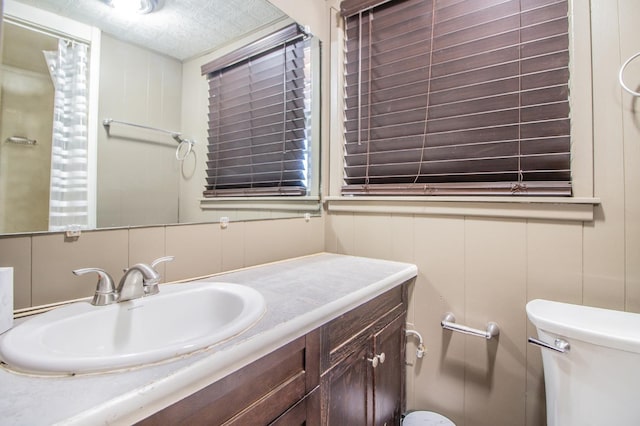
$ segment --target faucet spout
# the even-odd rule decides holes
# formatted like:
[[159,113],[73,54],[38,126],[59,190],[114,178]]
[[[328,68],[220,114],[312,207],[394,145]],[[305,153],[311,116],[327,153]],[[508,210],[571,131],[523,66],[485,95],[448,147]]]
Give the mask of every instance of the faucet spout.
[[127,269],[120,281],[117,290],[118,296],[118,302],[129,300],[142,297],[146,295],[145,288],[147,286],[156,286],[160,280],[159,274],[151,267],[142,263],[138,263]]

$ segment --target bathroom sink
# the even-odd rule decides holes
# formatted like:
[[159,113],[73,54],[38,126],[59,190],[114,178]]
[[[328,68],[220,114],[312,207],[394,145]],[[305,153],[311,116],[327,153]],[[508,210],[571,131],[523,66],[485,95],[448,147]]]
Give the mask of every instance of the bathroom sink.
[[205,282],[163,285],[159,294],[105,306],[94,306],[87,302],[78,302],[55,309],[27,320],[0,336],[0,358],[12,369],[24,372],[43,374],[68,374],[98,372],[137,367],[178,357],[212,346],[241,333],[256,323],[264,313],[266,305],[263,296],[252,288],[236,284]]

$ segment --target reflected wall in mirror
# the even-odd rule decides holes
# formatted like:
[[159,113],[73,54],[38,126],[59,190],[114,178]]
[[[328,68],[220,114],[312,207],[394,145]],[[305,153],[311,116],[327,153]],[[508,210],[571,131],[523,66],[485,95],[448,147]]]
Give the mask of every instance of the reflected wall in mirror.
[[[199,70],[202,64],[251,42],[293,21],[266,0],[251,1],[231,0],[202,2],[194,0],[166,0],[158,12],[132,17],[118,15],[101,1],[5,0],[3,23],[2,108],[0,122],[0,234],[47,231],[65,228],[51,228],[49,211],[65,204],[52,195],[52,146],[55,88],[43,51],[57,51],[60,45],[87,45],[87,89],[88,105],[84,120],[87,145],[81,159],[62,155],[62,163],[73,164],[72,169],[59,172],[71,179],[70,186],[85,185],[80,198],[71,198],[68,211],[63,209],[58,215],[65,217],[84,209],[85,221],[72,220],[62,225],[75,224],[87,229],[217,221],[222,216],[243,220],[297,215],[305,211],[319,211],[319,184],[316,176],[310,196],[284,208],[275,200],[222,202],[222,209],[207,203],[201,204],[206,164],[208,87]],[[183,161],[176,160],[177,143],[170,134],[126,126],[103,127],[102,120],[110,118],[175,132],[196,141],[193,152]],[[16,63],[16,58],[33,58],[37,65]],[[76,36],[72,27],[82,27],[89,35]],[[21,109],[15,107],[16,95],[22,95]],[[85,160],[86,176],[76,166]],[[27,68],[17,77],[18,66]]]
[[11,233],[29,231],[44,231],[48,229],[51,148],[51,134],[53,126],[53,112],[54,86],[42,51],[57,51],[58,38],[5,21],[3,27],[4,47],[2,57],[2,94],[0,114],[0,226],[1,233]]

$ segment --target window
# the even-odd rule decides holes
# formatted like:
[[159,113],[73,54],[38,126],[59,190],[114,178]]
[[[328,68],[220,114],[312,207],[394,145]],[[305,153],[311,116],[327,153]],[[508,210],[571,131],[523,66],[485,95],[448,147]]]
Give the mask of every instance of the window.
[[346,0],[341,3],[345,24],[345,158],[343,195],[518,195],[571,196],[569,93],[568,0],[473,0],[452,2],[444,0],[400,0],[383,2],[368,0]]
[[293,24],[254,43],[204,65],[201,71],[209,80],[209,125],[205,197],[306,195],[310,192],[311,132],[311,100],[310,49],[309,39],[297,24]]

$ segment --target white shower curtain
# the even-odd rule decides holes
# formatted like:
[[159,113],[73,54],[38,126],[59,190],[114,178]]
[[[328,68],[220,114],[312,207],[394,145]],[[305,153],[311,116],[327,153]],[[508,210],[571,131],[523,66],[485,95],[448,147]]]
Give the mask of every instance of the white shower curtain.
[[86,44],[59,39],[58,51],[44,52],[54,84],[55,89],[50,192],[49,213],[49,231],[61,231],[87,228],[89,223],[88,208],[88,157],[87,153],[88,141],[87,123],[88,101],[88,56],[89,48]]

